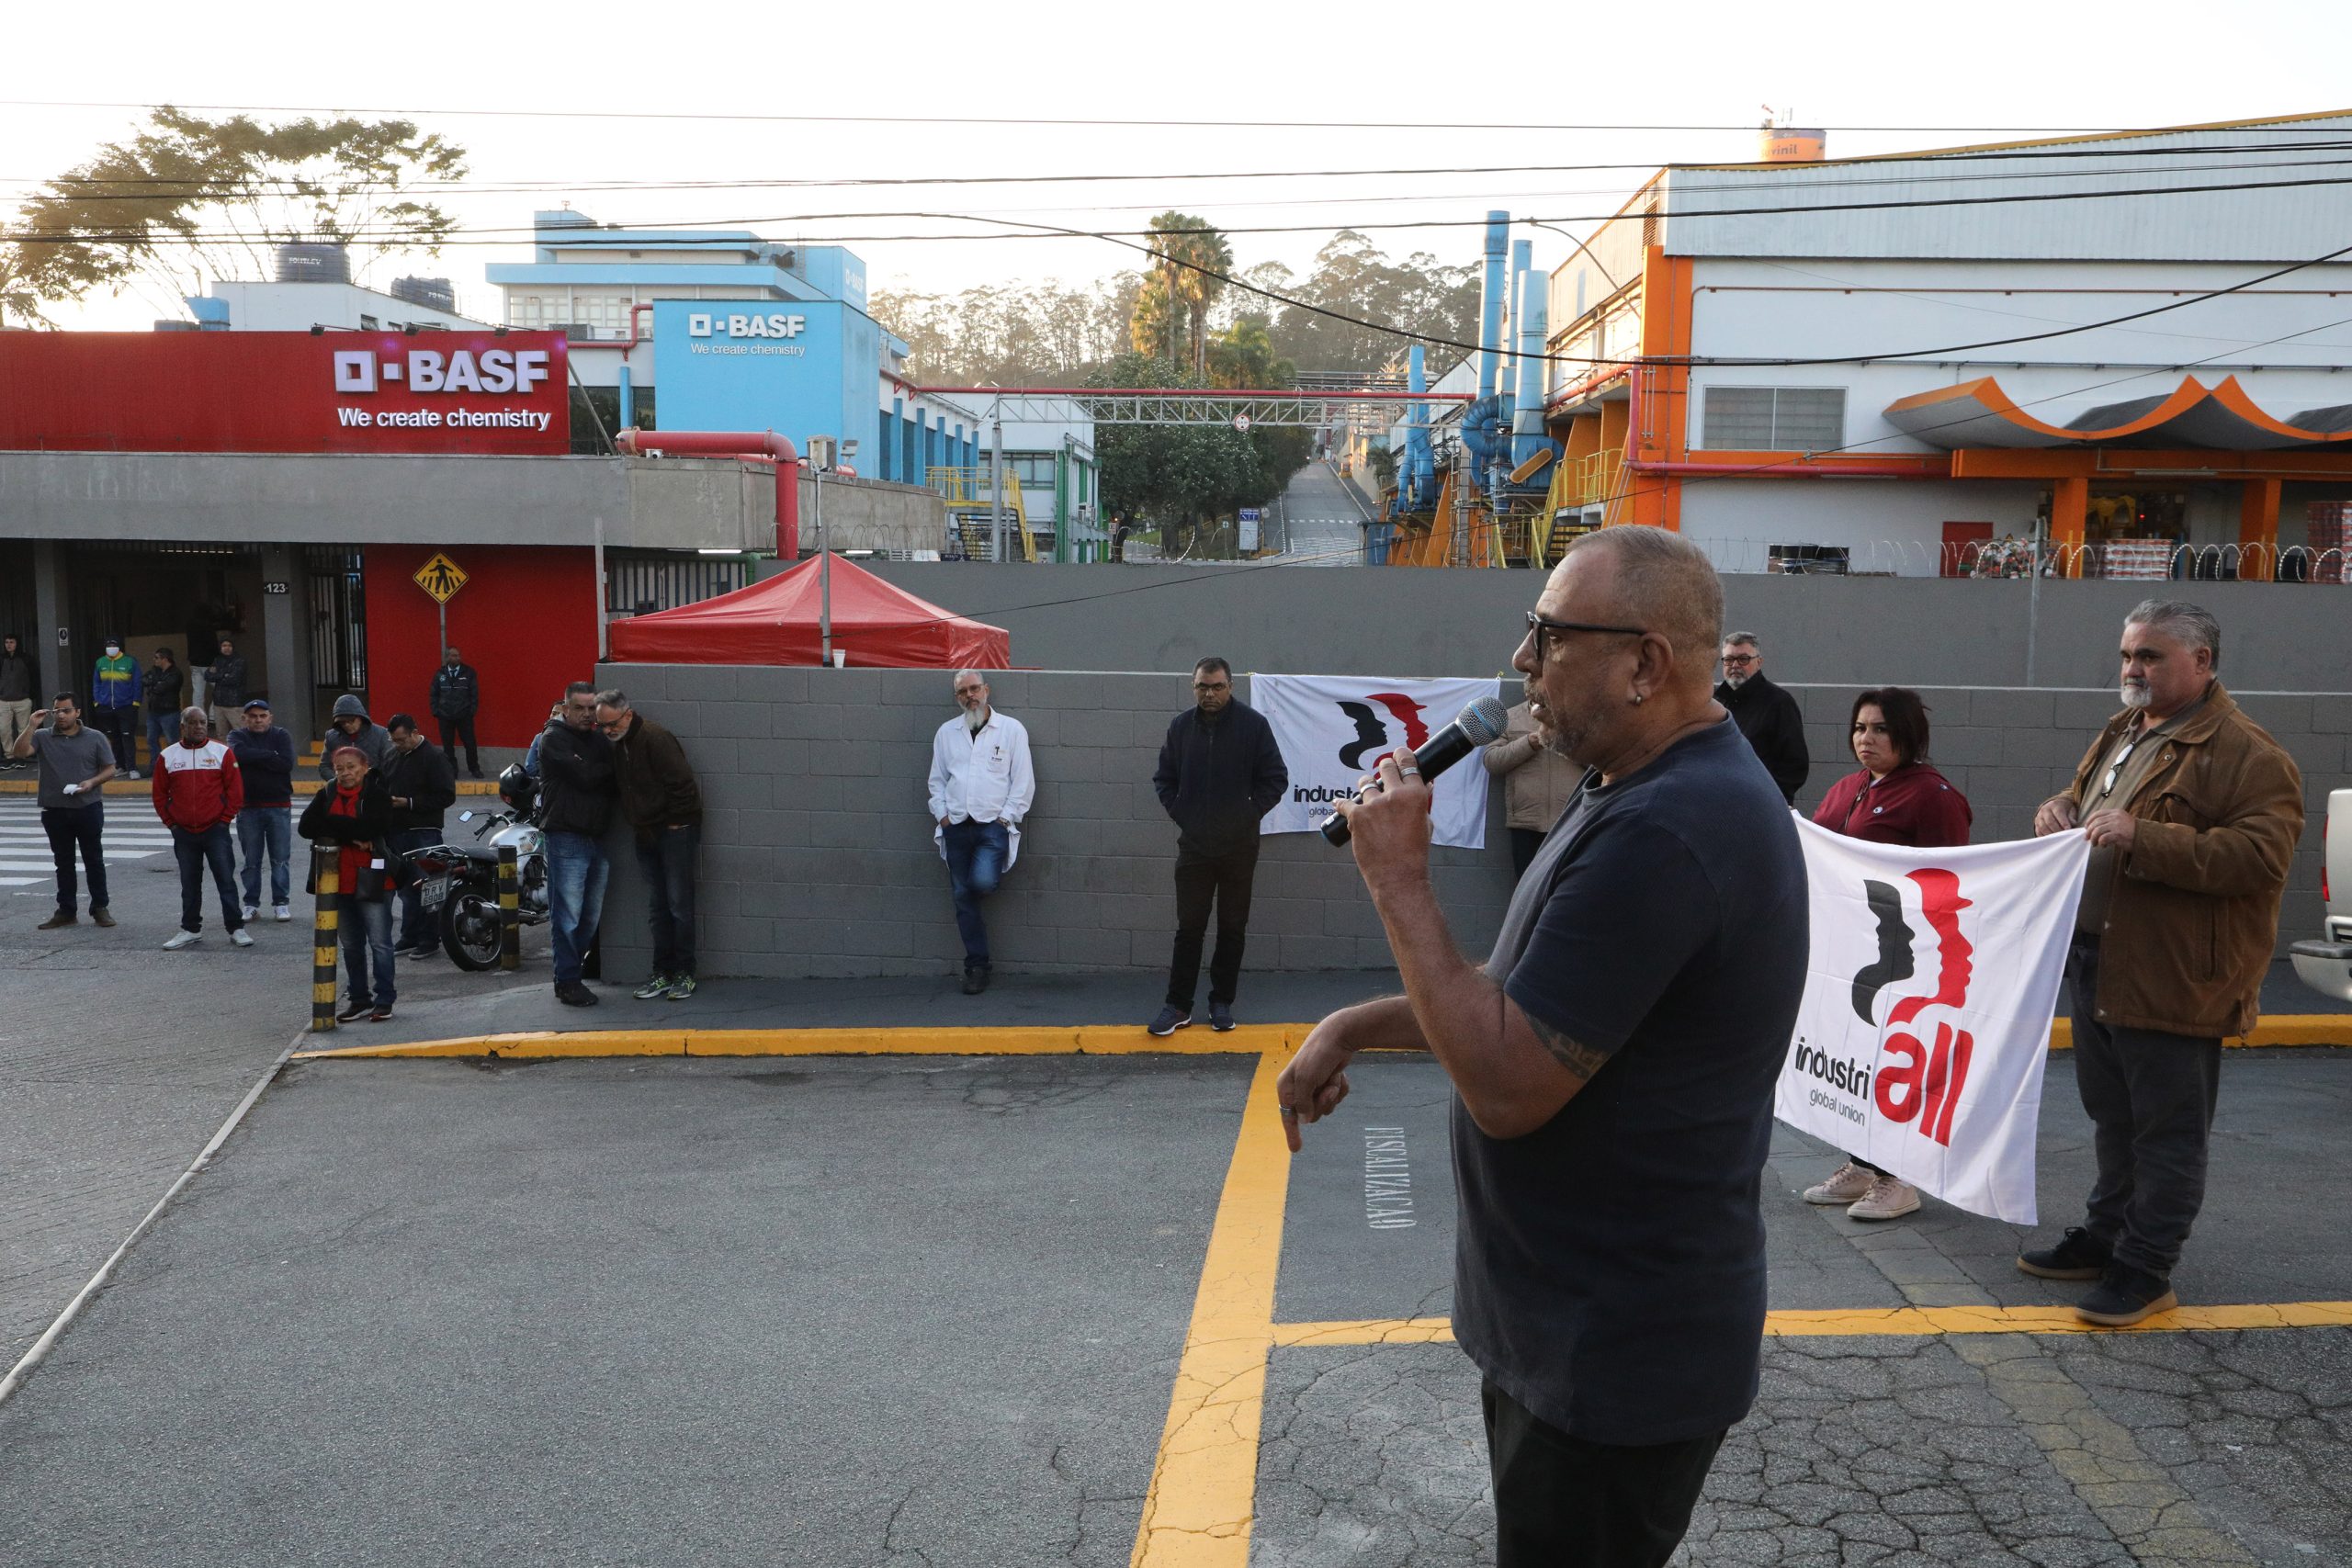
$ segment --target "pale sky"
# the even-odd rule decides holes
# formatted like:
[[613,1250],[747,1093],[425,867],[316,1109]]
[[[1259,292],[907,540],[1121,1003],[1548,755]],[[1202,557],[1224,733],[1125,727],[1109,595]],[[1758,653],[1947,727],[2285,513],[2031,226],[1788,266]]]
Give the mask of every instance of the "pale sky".
[[[688,7],[476,4],[399,8],[267,5],[211,10],[101,0],[96,6],[18,7],[8,20],[0,121],[0,218],[33,183],[131,130],[139,108],[31,107],[21,100],[401,111],[467,147],[471,174],[443,199],[471,231],[436,257],[402,258],[378,272],[451,276],[469,313],[493,310],[483,264],[526,257],[530,211],[570,203],[605,222],[707,222],[811,243],[838,238],[865,256],[873,286],[947,293],[987,282],[1099,278],[1141,259],[1101,241],[888,238],[989,231],[989,225],[879,213],[951,213],[1130,231],[1170,206],[1234,230],[1306,226],[1299,232],[1233,233],[1238,265],[1279,259],[1300,271],[1335,227],[1436,225],[1369,231],[1385,250],[1474,262],[1489,207],[1587,230],[1660,162],[1750,158],[1765,104],[1828,129],[1831,155],[1960,144],[2047,130],[2169,124],[2342,109],[2351,105],[2352,8],[2336,0],[2138,5],[2121,23],[2112,7],[2041,1],[1924,8],[1822,0],[1796,8],[1704,2],[1664,13],[1392,4],[1197,7],[1194,24],[1164,8],[1050,3],[795,6],[714,0]],[[840,123],[615,117],[624,113],[1428,122],[1713,127],[1611,131]],[[1141,174],[1150,181],[758,188],[739,182]],[[76,327],[142,328],[158,302],[126,296],[63,314]],[[1239,178],[1274,171],[1490,167],[1538,165],[1512,172]],[[1556,265],[1567,242],[1535,230],[1537,265]],[[580,118],[435,111],[580,111]]]

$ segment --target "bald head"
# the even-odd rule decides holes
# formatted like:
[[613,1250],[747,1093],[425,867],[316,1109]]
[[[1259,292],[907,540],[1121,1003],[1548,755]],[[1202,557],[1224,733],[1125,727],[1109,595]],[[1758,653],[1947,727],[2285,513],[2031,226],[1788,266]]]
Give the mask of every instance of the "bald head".
[[1600,568],[1600,577],[1588,585],[1597,602],[1608,605],[1611,623],[1638,626],[1664,637],[1673,650],[1675,683],[1709,691],[1723,615],[1723,596],[1719,577],[1702,548],[1678,534],[1647,525],[1619,525],[1598,530],[1572,540],[1553,577],[1555,585],[1564,581],[1575,560],[1578,576]]

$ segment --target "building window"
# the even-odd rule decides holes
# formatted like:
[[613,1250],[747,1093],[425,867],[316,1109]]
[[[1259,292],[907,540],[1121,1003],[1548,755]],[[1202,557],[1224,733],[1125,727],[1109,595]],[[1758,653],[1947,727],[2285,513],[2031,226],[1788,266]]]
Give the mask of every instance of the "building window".
[[1704,389],[1702,446],[1721,450],[1817,451],[1838,448],[1843,443],[1845,389],[1709,386]]
[[1050,491],[1056,484],[1056,457],[1051,454],[1025,453],[1007,453],[1004,467],[1016,475],[1024,491],[1033,491],[1042,489]]

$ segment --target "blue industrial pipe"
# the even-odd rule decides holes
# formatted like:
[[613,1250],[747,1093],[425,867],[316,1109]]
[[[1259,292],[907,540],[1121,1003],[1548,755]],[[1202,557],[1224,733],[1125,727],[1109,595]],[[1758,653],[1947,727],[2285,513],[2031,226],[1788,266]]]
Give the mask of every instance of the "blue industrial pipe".
[[[1398,511],[1416,512],[1427,510],[1435,504],[1436,488],[1432,450],[1429,434],[1429,406],[1425,401],[1408,404],[1409,410],[1405,457],[1400,474]],[[1417,344],[1408,347],[1408,390],[1415,394],[1427,391],[1424,347]]]
[[1531,267],[1520,272],[1512,311],[1517,341],[1517,393],[1512,424],[1511,468],[1515,471],[1551,444],[1544,419],[1545,381],[1544,355],[1548,317],[1547,280]]
[[617,369],[618,425],[624,429],[634,428],[636,424],[634,413],[633,386],[630,369],[625,359]]
[[1483,400],[1498,392],[1505,280],[1504,263],[1509,242],[1510,214],[1506,211],[1489,210],[1486,231],[1484,288],[1482,302],[1478,394]]

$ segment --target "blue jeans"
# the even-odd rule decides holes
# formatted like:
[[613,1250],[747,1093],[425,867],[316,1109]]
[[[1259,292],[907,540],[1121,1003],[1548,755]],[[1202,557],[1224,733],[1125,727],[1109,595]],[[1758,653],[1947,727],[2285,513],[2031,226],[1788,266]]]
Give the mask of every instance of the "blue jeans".
[[175,826],[171,832],[179,874],[181,896],[181,930],[198,933],[202,928],[202,898],[204,872],[209,867],[218,893],[223,929],[233,933],[243,925],[237,895],[231,825],[222,822],[198,834]]
[[[157,713],[150,711],[146,714],[144,725],[151,772],[161,757],[164,750],[179,739],[179,716],[177,712]],[[225,737],[214,736],[221,740],[226,744]]]
[[270,866],[271,888],[270,906],[284,906],[289,902],[291,807],[248,806],[236,818],[236,832],[242,862],[241,883],[244,905],[258,908],[263,903],[260,894],[263,854],[266,851]]
[[83,807],[69,808],[43,808],[40,815],[52,852],[56,875],[59,910],[67,915],[75,915],[78,892],[74,857],[77,847],[88,879],[92,911],[107,908],[108,893],[101,846],[104,815],[102,796]]
[[[345,968],[348,1000],[354,1006],[370,1002],[378,1009],[390,1010],[396,998],[391,930],[391,905],[389,897],[365,900],[345,896],[340,900],[338,937]],[[373,985],[370,990],[371,964]]]
[[653,974],[678,976],[695,974],[695,871],[700,832],[699,823],[656,829],[651,839],[639,838],[635,844],[639,865],[647,885],[650,918],[654,948]]
[[[437,919],[429,922],[422,910],[422,886],[413,880],[398,894],[401,912],[396,948],[438,947]],[[397,830],[387,835],[387,847],[403,853],[441,844],[444,836],[435,828]]]
[[546,837],[554,978],[558,986],[581,981],[583,955],[595,945],[610,863],[598,840],[580,833],[548,832]]
[[948,824],[943,830],[943,840],[959,933],[966,948],[966,970],[987,969],[990,963],[986,929],[978,901],[995,891],[1003,874],[1009,852],[1009,832],[1003,823],[968,820]]

